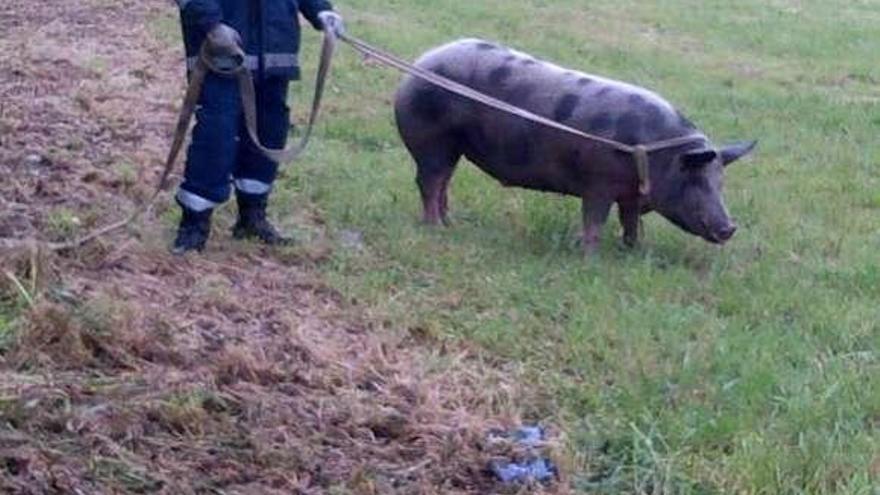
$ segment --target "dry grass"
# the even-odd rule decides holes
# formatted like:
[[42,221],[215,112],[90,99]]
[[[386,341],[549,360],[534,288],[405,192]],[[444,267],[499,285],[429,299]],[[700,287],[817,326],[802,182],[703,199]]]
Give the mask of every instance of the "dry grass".
[[[424,338],[420,333],[363,322],[343,297],[325,286],[310,267],[327,257],[327,245],[277,253],[249,245],[243,249],[224,240],[203,257],[178,259],[164,253],[165,227],[155,218],[142,226],[62,257],[25,249],[1,253],[0,299],[7,301],[29,300],[16,321],[14,339],[0,352],[0,489],[6,493],[307,493],[490,493],[501,490],[484,470],[493,457],[518,455],[515,445],[487,441],[487,431],[534,419],[525,408],[533,399],[520,387],[520,371],[464,345]],[[167,3],[123,1],[111,3],[13,0],[0,7],[0,66],[10,69],[0,72],[0,237],[67,237],[133,208],[153,184],[168,137],[181,82],[179,53],[152,39],[143,26]],[[558,457],[559,446],[551,443],[545,450]]]
[[[255,273],[270,289],[255,287],[247,292],[267,296],[278,289],[296,303],[287,307],[256,303],[260,298],[225,305],[213,296],[185,296],[186,288],[152,301],[193,309],[159,321],[138,302],[119,302],[131,296],[119,285],[109,294],[87,296],[87,304],[43,303],[31,310],[17,342],[8,354],[3,389],[2,456],[18,475],[7,478],[6,489],[50,491],[54,482],[68,492],[114,489],[167,493],[188,493],[213,488],[251,493],[324,493],[334,487],[360,493],[489,493],[494,485],[483,469],[494,456],[515,454],[515,446],[487,442],[487,431],[520,423],[518,372],[483,360],[479,353],[462,346],[443,346],[430,350],[406,336],[393,337],[326,313],[338,310],[334,298],[285,278],[296,270],[269,265]],[[145,288],[126,284],[126,289],[138,293]]]

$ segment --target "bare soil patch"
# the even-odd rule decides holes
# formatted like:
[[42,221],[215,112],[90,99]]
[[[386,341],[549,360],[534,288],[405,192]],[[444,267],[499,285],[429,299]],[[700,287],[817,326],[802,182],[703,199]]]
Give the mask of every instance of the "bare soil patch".
[[[471,348],[360,318],[357,309],[321,281],[313,267],[326,253],[306,250],[278,252],[219,238],[206,255],[179,259],[165,253],[170,226],[156,218],[62,257],[25,248],[0,252],[0,299],[11,301],[27,291],[33,302],[15,322],[15,339],[0,351],[0,489],[5,493],[239,493],[490,493],[503,491],[484,470],[492,458],[518,456],[514,445],[486,440],[490,428],[505,428],[540,415],[537,398],[521,389],[519,370]],[[59,240],[120,217],[145,198],[156,179],[169,139],[183,77],[180,49],[166,46],[149,32],[150,19],[175,7],[165,1],[9,1],[0,6],[0,223],[0,237]]]

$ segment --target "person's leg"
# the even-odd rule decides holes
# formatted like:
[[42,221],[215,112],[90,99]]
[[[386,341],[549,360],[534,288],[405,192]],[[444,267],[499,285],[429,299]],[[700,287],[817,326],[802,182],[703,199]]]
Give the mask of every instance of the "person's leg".
[[205,79],[196,113],[196,122],[188,150],[183,182],[175,197],[182,210],[181,221],[172,251],[178,254],[193,250],[202,250],[210,232],[210,217],[214,208],[227,200],[230,193],[230,177],[234,167],[239,145],[240,106],[237,86],[234,79],[209,74]]
[[[288,242],[268,221],[266,217],[267,202],[277,175],[278,165],[261,154],[251,141],[243,125],[240,130],[241,145],[238,151],[237,163],[233,175],[240,218],[233,228],[233,236],[240,239],[247,238],[257,238],[268,244],[279,244]],[[279,149],[285,146],[290,129],[290,111],[286,102],[289,84],[289,79],[280,77],[269,77],[256,83],[257,103],[258,136],[264,146],[275,149]]]

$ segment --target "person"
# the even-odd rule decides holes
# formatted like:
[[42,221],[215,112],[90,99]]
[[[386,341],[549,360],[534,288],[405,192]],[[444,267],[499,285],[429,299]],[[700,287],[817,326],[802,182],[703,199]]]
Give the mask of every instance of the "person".
[[[234,186],[239,217],[232,230],[235,239],[254,238],[271,245],[289,243],[266,218],[267,203],[279,166],[261,154],[247,135],[236,80],[231,77],[209,73],[204,82],[196,113],[196,121],[187,153],[184,179],[175,197],[183,212],[171,251],[176,254],[203,250],[210,233],[212,211],[228,199]],[[286,101],[290,81],[300,79],[298,56],[300,41],[299,12],[316,30],[328,29],[338,34],[344,32],[343,20],[327,0],[178,0],[188,68],[193,68],[203,42],[207,41],[210,53],[240,57],[244,51],[244,64],[253,72],[258,118],[258,138],[268,148],[283,148],[290,130],[289,111]]]

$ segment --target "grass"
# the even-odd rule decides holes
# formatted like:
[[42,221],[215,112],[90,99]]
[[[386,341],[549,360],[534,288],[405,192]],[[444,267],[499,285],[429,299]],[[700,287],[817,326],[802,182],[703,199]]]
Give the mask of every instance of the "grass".
[[7,308],[4,304],[0,308],[0,352],[4,351],[13,335],[12,322],[14,318],[14,312],[11,308]]
[[0,358],[16,337],[15,323],[18,316],[26,307],[33,304],[33,290],[25,286],[26,282],[23,282],[10,271],[0,270],[0,305]]
[[58,208],[51,211],[47,218],[47,233],[56,239],[68,239],[74,237],[80,229],[82,222],[75,212],[67,208]]
[[[475,341],[508,360],[526,363],[537,386],[546,387],[551,405],[543,413],[569,430],[571,451],[582,461],[573,483],[585,493],[869,493],[880,484],[880,309],[879,148],[874,144],[880,127],[876,28],[880,2],[666,0],[652,3],[629,0],[490,0],[464,3],[453,0],[350,0],[340,3],[351,33],[408,58],[456,37],[477,36],[498,40],[557,63],[649,86],[669,98],[717,141],[758,138],[761,144],[754,158],[730,168],[726,196],[741,232],[722,250],[684,234],[656,216],[646,217],[644,247],[624,253],[608,238],[597,260],[585,263],[571,240],[578,227],[578,203],[571,199],[502,187],[464,162],[452,182],[453,227],[429,230],[416,224],[420,210],[411,161],[394,131],[390,100],[400,76],[388,69],[365,66],[350,49],[341,48],[322,124],[309,154],[283,178],[275,201],[283,216],[314,202],[333,231],[362,231],[365,249],[338,250],[324,269],[333,284],[378,317],[447,337]],[[311,86],[307,80],[295,90],[296,111],[303,113]],[[317,36],[307,33],[306,74],[314,67]],[[616,237],[618,228],[612,221],[605,237]]]

